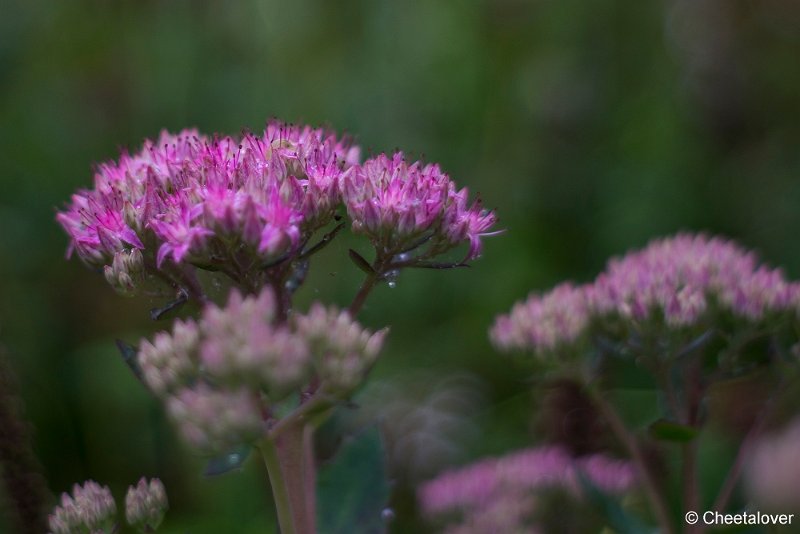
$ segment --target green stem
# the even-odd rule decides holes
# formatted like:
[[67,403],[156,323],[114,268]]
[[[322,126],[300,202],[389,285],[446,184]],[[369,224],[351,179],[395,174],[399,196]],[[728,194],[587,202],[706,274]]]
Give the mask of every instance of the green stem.
[[627,451],[635,465],[643,488],[657,520],[666,534],[674,534],[676,530],[670,516],[666,501],[649,467],[644,454],[636,439],[626,427],[613,406],[598,392],[591,387],[587,387],[590,396],[610,426],[612,431]]
[[306,508],[306,523],[309,527],[311,532],[316,532],[316,489],[317,483],[315,454],[314,447],[314,436],[315,426],[311,424],[306,424],[303,429],[302,441],[304,464],[304,484]]
[[736,457],[714,502],[713,509],[724,513],[735,490],[745,463],[755,445],[762,436],[774,412],[774,409],[790,381],[784,380],[776,388],[775,393],[768,398],[743,440],[737,453]]
[[260,445],[260,448],[269,476],[281,534],[298,534],[295,528],[288,490],[283,474],[281,463],[279,459],[277,447],[273,441],[269,439],[264,439]]
[[[684,513],[691,511],[700,513],[701,503],[698,470],[698,456],[699,438],[695,436],[690,442],[685,444],[682,451],[683,459],[683,477]],[[687,388],[686,411],[683,423],[688,426],[694,428],[698,427],[699,412],[700,404],[704,395],[700,365],[700,361],[695,361],[690,364],[688,372]],[[687,526],[686,533],[702,533],[705,529],[701,521]]]
[[307,488],[306,484],[309,479],[309,472],[315,467],[306,463],[307,456],[304,445],[305,425],[301,423],[288,428],[275,441],[277,455],[283,475],[290,505],[295,530],[297,534],[314,534],[315,498],[310,503],[308,499],[309,495],[315,496],[314,488]]
[[356,317],[363,306],[367,297],[378,281],[379,275],[376,273],[370,273],[364,280],[359,290],[348,309],[348,311],[351,317]]

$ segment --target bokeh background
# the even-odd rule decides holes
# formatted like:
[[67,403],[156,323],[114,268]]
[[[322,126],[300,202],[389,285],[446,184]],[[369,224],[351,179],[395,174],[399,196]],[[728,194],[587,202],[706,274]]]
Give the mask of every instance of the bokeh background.
[[[381,287],[372,297],[362,319],[373,328],[392,324],[392,335],[361,409],[381,412],[395,437],[395,532],[418,532],[410,485],[449,465],[531,444],[534,411],[524,373],[491,349],[485,333],[494,316],[534,289],[546,289],[562,279],[587,280],[602,268],[606,258],[678,230],[703,230],[735,237],[796,278],[800,275],[800,4],[793,0],[528,1],[250,0],[231,2],[207,0],[0,0],[0,339],[32,424],[34,447],[53,494],[89,477],[111,485],[119,497],[140,475],[163,477],[172,501],[166,532],[269,532],[273,521],[264,471],[253,458],[242,472],[212,479],[201,478],[202,462],[183,447],[165,420],[160,407],[134,380],[115,351],[114,338],[135,341],[161,327],[147,319],[152,302],[122,299],[77,260],[64,261],[67,241],[53,218],[74,189],[91,184],[92,163],[116,157],[119,147],[135,148],[161,130],[195,126],[204,131],[230,133],[260,128],[268,117],[326,125],[353,134],[368,153],[400,149],[439,163],[458,181],[496,208],[506,234],[486,240],[485,255],[468,270],[403,273],[395,289]],[[346,304],[359,286],[359,274],[343,253],[347,244],[368,252],[363,242],[347,238],[324,252],[299,298],[301,308],[314,297]],[[437,416],[453,424],[443,434]],[[0,532],[12,528],[0,517]]]

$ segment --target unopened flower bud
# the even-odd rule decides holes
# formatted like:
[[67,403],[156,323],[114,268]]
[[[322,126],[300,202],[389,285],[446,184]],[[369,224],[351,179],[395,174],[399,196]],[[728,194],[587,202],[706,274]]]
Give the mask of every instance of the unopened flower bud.
[[71,495],[62,494],[61,504],[54,509],[48,520],[52,534],[72,534],[76,532],[85,532],[109,534],[115,529],[116,504],[108,487],[101,486],[92,480],[85,482],[83,486],[75,484]]
[[144,280],[144,263],[141,251],[137,249],[129,251],[122,251],[115,253],[112,264],[104,266],[104,275],[109,284],[120,294],[124,296],[134,296],[138,288]]
[[144,381],[156,395],[163,396],[180,387],[187,385],[193,381],[198,373],[197,364],[197,354],[199,342],[199,332],[196,324],[190,320],[185,321],[177,320],[174,325],[172,336],[167,332],[158,332],[151,342],[143,338],[140,344],[138,356],[138,361],[142,370]]
[[149,482],[143,477],[136,486],[130,486],[126,495],[126,518],[129,524],[141,532],[154,532],[161,523],[165,513],[168,509],[168,501],[164,486],[158,478],[151,479]]
[[178,425],[182,435],[188,444],[204,454],[217,454],[237,445],[254,442],[261,436],[264,430],[260,409],[254,393],[246,388],[230,391],[212,389],[202,383],[195,388],[181,390],[167,400],[167,408],[171,417]]
[[200,349],[200,359],[204,370],[213,380],[233,386],[245,384],[262,389],[273,403],[279,401],[293,389],[299,387],[308,377],[310,369],[310,353],[305,339],[291,331],[288,327],[272,325],[277,305],[271,289],[265,289],[256,297],[243,297],[237,292],[233,292],[225,308],[210,306],[204,311],[201,327],[204,337]]
[[350,318],[349,313],[339,311],[334,308],[327,309],[322,305],[316,302],[306,315],[297,317],[298,332],[308,340],[314,354],[316,369],[324,386],[332,393],[346,396],[359,386],[379,355],[387,329],[372,333]]

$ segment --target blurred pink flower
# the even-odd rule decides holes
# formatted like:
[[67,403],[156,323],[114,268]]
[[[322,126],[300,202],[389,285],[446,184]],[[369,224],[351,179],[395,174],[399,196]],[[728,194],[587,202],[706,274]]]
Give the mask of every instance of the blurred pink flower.
[[676,329],[694,326],[711,317],[711,313],[722,311],[749,322],[759,322],[776,313],[795,312],[800,304],[800,283],[787,281],[780,270],[758,265],[755,255],[730,241],[701,234],[679,234],[673,237],[653,241],[646,248],[609,261],[606,270],[597,277],[593,283],[577,286],[563,284],[544,294],[533,294],[524,302],[516,304],[509,314],[499,316],[491,330],[490,336],[497,347],[505,350],[515,348],[549,351],[562,344],[567,345],[578,339],[592,321],[617,318],[637,324],[664,322],[667,328]]

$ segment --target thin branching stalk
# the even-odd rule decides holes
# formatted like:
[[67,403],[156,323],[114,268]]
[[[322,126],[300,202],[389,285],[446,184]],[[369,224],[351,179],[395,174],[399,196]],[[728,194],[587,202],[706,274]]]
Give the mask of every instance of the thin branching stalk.
[[634,435],[629,431],[613,406],[604,396],[589,386],[587,391],[605,419],[609,424],[613,433],[627,451],[635,465],[643,488],[658,522],[666,534],[675,534],[676,530],[670,515],[668,507],[664,496],[654,477],[643,452]]
[[[701,509],[698,464],[698,454],[699,440],[698,436],[694,436],[691,440],[682,447],[683,465],[683,512],[693,511],[698,513]],[[683,422],[686,426],[696,429],[699,427],[699,414],[700,404],[704,395],[700,365],[701,361],[693,360],[689,365],[687,372],[686,399],[686,409]],[[695,524],[687,524],[687,533],[699,533],[705,530],[700,521]]]
[[722,512],[726,509],[740,479],[742,470],[754,447],[765,431],[779,399],[787,387],[789,381],[783,380],[776,390],[765,403],[743,440],[732,464],[716,498],[712,509]]

